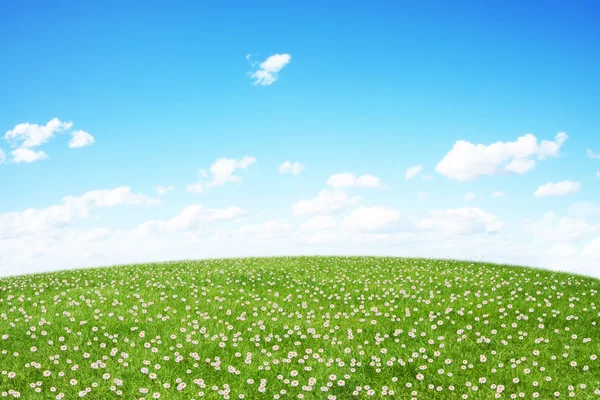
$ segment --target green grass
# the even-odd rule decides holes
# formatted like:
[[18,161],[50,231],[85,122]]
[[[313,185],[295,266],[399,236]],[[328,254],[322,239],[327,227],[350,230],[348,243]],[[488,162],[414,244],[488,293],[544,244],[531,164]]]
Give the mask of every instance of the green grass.
[[599,297],[600,281],[592,278],[536,269],[449,260],[407,259],[384,257],[277,257],[173,262],[55,272],[0,279],[0,396],[34,399],[74,399],[84,395],[88,399],[152,399],[155,392],[162,399],[249,399],[262,398],[349,399],[353,398],[448,399],[539,398],[600,398],[600,322]]

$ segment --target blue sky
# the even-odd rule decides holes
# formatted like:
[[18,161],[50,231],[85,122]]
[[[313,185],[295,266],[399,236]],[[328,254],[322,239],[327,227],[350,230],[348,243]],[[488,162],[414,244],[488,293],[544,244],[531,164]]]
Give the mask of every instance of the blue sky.
[[[259,2],[176,3],[170,6],[156,2],[62,2],[55,4],[23,1],[3,5],[0,14],[0,150],[0,183],[0,275],[121,262],[245,255],[319,253],[385,254],[472,258],[528,264],[598,275],[594,267],[600,260],[600,158],[600,74],[600,6],[594,1],[570,2],[425,2],[301,3]],[[16,157],[27,135],[39,134],[54,117],[68,129],[53,131],[43,144],[26,147],[47,157],[27,162]],[[246,157],[246,167],[217,172],[224,184],[211,184],[210,166],[224,157],[233,165]],[[303,165],[299,174],[280,174],[279,166],[286,161]],[[345,187],[348,177],[329,178],[342,173],[375,177]],[[91,136],[81,147],[68,147],[75,131]],[[296,203],[313,199],[311,213],[293,214]],[[495,148],[466,147],[465,153],[453,152],[458,141]],[[272,81],[257,85],[252,75],[265,70]],[[194,219],[184,226],[165,223],[179,215]],[[422,172],[406,180],[406,170],[421,164]],[[201,180],[205,188],[201,194],[185,189]],[[549,186],[542,197],[533,194],[547,183],[562,184]],[[456,171],[468,171],[468,179],[457,179]],[[159,196],[156,186],[174,187]],[[542,140],[558,143],[554,148],[543,147]],[[516,142],[529,133],[536,141]],[[67,195],[80,199],[69,203],[63,200]],[[558,145],[560,131],[568,137]],[[316,216],[315,225],[303,225]]]

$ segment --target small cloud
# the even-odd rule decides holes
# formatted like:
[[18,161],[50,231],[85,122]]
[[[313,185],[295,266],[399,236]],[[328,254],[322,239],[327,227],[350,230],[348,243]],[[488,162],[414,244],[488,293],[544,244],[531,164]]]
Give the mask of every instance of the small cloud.
[[464,197],[465,202],[466,201],[470,201],[474,199],[476,197],[475,193],[471,192],[467,193]]
[[35,151],[25,147],[20,147],[11,152],[12,157],[12,162],[17,163],[31,163],[40,160],[47,159],[48,155],[42,151]]
[[71,133],[72,137],[68,145],[69,148],[80,148],[88,146],[96,142],[94,138],[90,133],[81,130],[76,130]]
[[174,190],[174,186],[164,186],[160,185],[156,187],[156,189],[157,193],[162,196],[163,195],[170,191]]
[[230,207],[222,209],[215,209],[207,208],[201,205],[195,204],[184,208],[180,214],[168,220],[155,220],[147,221],[140,225],[133,233],[137,235],[145,235],[150,233],[167,232],[184,232],[196,230],[201,228],[206,224],[214,222],[236,220],[246,216],[246,211],[238,207]]
[[341,173],[332,175],[327,181],[327,186],[331,187],[335,189],[341,189],[347,187],[360,187],[364,188],[371,187],[380,187],[384,186],[381,182],[380,178],[367,174],[363,175],[359,177],[351,173]]
[[279,170],[280,174],[285,174],[290,173],[294,175],[297,175],[301,173],[305,168],[298,162],[292,163],[289,161],[285,161],[284,163],[279,166]]
[[250,60],[251,56],[251,54],[248,54],[245,56],[246,60]]
[[510,172],[518,174],[524,174],[535,167],[536,162],[533,158],[540,160],[558,156],[560,149],[568,137],[563,131],[555,135],[555,141],[542,140],[539,144],[534,134],[527,134],[518,138],[513,142],[498,142],[487,145],[481,144],[475,144],[462,140],[456,141],[450,152],[445,155],[435,168],[436,172],[448,178],[460,181],[472,180],[485,175],[492,175],[504,172]]
[[486,233],[491,234],[496,233],[502,228],[503,224],[501,220],[496,216],[485,212],[478,208],[457,208],[459,209],[441,210],[436,210],[430,211],[428,218],[424,218],[416,223],[416,227],[421,230],[428,231],[438,231],[450,235],[464,235],[480,233]]
[[423,165],[417,165],[407,169],[405,175],[405,179],[411,179],[421,173],[423,167],[421,166]]
[[[35,149],[44,144],[54,137],[57,133],[71,129],[74,123],[70,121],[62,121],[57,118],[53,118],[44,125],[25,123],[18,124],[11,130],[5,132],[4,139],[10,142],[15,149],[10,152],[12,157],[11,160],[14,163],[30,163],[48,158],[48,155],[43,151]],[[82,130],[71,132],[72,137],[68,144],[69,148],[78,148],[87,146],[95,142],[94,138],[89,133]]]
[[249,75],[254,79],[255,79],[254,84],[263,86],[270,85],[278,79],[278,74],[291,60],[291,55],[287,54],[275,54],[266,59],[265,61],[260,64],[259,69]]
[[562,196],[578,192],[581,186],[580,182],[567,181],[564,181],[555,183],[553,182],[549,182],[539,187],[534,193],[535,197]]
[[57,118],[54,118],[45,125],[41,126],[37,124],[23,123],[16,125],[13,129],[6,132],[4,136],[5,140],[21,141],[20,147],[25,148],[37,147],[45,143],[50,139],[58,132],[69,129],[73,126],[73,122],[65,122],[61,121]]
[[434,179],[432,175],[430,174],[425,174],[421,176],[421,179],[424,180],[430,180]]
[[591,149],[588,149],[587,152],[589,158],[592,159],[600,159],[600,155],[596,154],[593,153]]
[[[210,169],[211,179],[207,181],[186,185],[186,191],[197,193],[201,193],[205,190],[213,187],[223,185],[228,182],[240,182],[241,178],[233,173],[240,169],[245,169],[257,162],[254,157],[246,156],[240,159],[234,159],[222,158],[218,159],[211,165]],[[201,169],[198,174],[203,178],[207,178],[208,174],[205,170]]]
[[426,192],[420,191],[418,194],[418,198],[421,200],[423,200],[427,199],[428,195]]
[[497,191],[497,192],[492,193],[492,197],[495,198],[499,198],[504,196],[505,194],[502,192]]
[[0,164],[4,163],[6,159],[6,156],[3,150],[0,147]]

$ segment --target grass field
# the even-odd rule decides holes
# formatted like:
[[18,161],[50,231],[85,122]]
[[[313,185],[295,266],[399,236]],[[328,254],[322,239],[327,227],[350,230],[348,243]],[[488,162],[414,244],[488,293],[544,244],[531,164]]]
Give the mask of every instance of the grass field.
[[173,262],[57,272],[0,279],[0,397],[32,399],[159,399],[233,399],[277,398],[331,399],[372,398],[427,399],[600,398],[600,299],[600,281],[592,278],[529,268],[440,260],[363,257],[280,257]]

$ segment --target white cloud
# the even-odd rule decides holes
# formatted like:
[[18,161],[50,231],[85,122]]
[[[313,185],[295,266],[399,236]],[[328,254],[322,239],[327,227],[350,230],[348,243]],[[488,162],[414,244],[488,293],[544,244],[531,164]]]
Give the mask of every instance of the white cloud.
[[6,156],[3,150],[0,147],[0,164],[4,163],[6,159]]
[[275,54],[266,59],[265,61],[260,64],[260,68],[249,75],[254,79],[255,79],[254,84],[257,85],[270,85],[278,79],[278,74],[291,60],[291,55],[287,54]]
[[420,200],[424,200],[428,197],[428,193],[421,191],[418,193],[418,197]]
[[[238,160],[238,159],[221,158],[216,160],[210,167],[211,179],[207,181],[203,181],[186,185],[186,190],[196,193],[201,193],[205,190],[213,187],[223,185],[228,182],[241,182],[241,177],[234,175],[234,172],[240,169],[245,169],[257,162],[254,157],[246,156]],[[205,170],[201,169],[198,174],[204,178],[208,175]]]
[[[4,139],[12,143],[16,149],[11,151],[12,158],[11,161],[15,163],[29,163],[48,158],[48,156],[44,151],[34,150],[36,148],[46,143],[58,133],[72,128],[73,122],[60,121],[58,118],[54,118],[44,125],[25,123],[18,124],[11,130],[5,132]],[[78,130],[71,133],[72,138],[67,145],[71,148],[78,148],[91,145],[95,141],[92,135],[82,130]]]
[[80,148],[88,146],[96,142],[94,138],[90,133],[81,130],[76,130],[71,133],[72,137],[68,145],[69,148]]
[[535,197],[562,196],[568,195],[579,191],[581,186],[580,182],[575,182],[566,180],[568,181],[556,182],[558,183],[549,182],[539,187],[534,193]]
[[465,193],[464,199],[465,201],[469,201],[473,200],[476,196],[475,193],[471,192],[470,192],[466,194]]
[[218,221],[236,220],[246,215],[246,211],[238,207],[230,207],[222,209],[215,209],[207,208],[201,205],[195,204],[184,208],[180,214],[168,220],[155,220],[147,221],[140,225],[134,232],[139,235],[143,235],[151,233],[164,232],[181,232],[190,231],[201,228],[205,224]]
[[600,178],[600,171],[597,171],[596,173],[596,177],[599,178]]
[[12,161],[15,163],[20,163],[22,162],[27,163],[31,163],[40,160],[48,158],[47,154],[42,151],[35,151],[25,147],[19,147],[11,152],[12,157],[13,155]]
[[337,212],[347,208],[357,203],[360,199],[360,197],[356,197],[350,198],[344,191],[338,190],[331,191],[327,190],[322,190],[315,198],[308,200],[302,200],[294,204],[292,208],[292,212],[294,216],[311,215],[325,215]]
[[280,174],[284,174],[289,173],[296,175],[300,174],[305,168],[299,162],[291,163],[290,161],[286,161],[279,166],[279,170]]
[[434,179],[432,175],[430,174],[425,174],[421,176],[421,179],[424,180],[430,180]]
[[327,181],[327,186],[331,187],[335,189],[341,189],[347,187],[361,187],[365,188],[370,187],[383,187],[380,178],[370,175],[366,174],[359,177],[351,173],[341,173],[332,175]]
[[160,203],[160,199],[155,199],[145,195],[132,193],[130,187],[118,187],[114,189],[98,190],[88,192],[81,196],[77,197],[70,197],[70,196],[63,198],[68,202],[83,202],[86,204],[90,204],[96,207],[111,207],[119,205],[156,205]]
[[498,191],[494,192],[493,191],[492,196],[493,198],[497,198],[504,197],[505,195],[505,193]]
[[405,179],[411,179],[416,176],[421,172],[423,168],[422,165],[417,165],[407,169],[405,175]]
[[450,210],[436,210],[430,211],[428,218],[424,218],[416,223],[416,227],[421,230],[431,230],[440,232],[451,235],[460,235],[480,233],[496,233],[502,228],[503,224],[497,216],[485,212],[478,208],[468,208],[464,207]]
[[592,159],[600,159],[600,155],[596,154],[593,153],[591,149],[588,149],[587,152],[589,158]]
[[101,190],[91,191],[79,196],[68,196],[63,198],[62,204],[52,206],[42,209],[28,209],[21,211],[0,214],[0,239],[19,237],[44,233],[66,226],[78,219],[88,217],[92,207],[111,207],[121,205],[150,205],[155,204],[159,202],[144,195],[132,193],[128,187],[119,187],[111,190]]
[[272,238],[279,238],[284,235],[291,233],[294,229],[294,225],[285,222],[281,220],[277,220],[273,219],[264,222],[264,223],[242,226],[239,230],[240,233],[248,233],[257,238],[263,239]]
[[167,192],[171,191],[175,189],[174,186],[170,185],[171,186],[164,186],[160,185],[155,188],[157,193],[161,196],[167,193]]
[[54,118],[45,125],[41,126],[37,124],[23,123],[16,125],[14,129],[7,131],[3,137],[7,140],[21,141],[21,146],[25,148],[37,147],[43,144],[53,137],[55,133],[71,128],[73,124],[72,122],[61,122],[58,118]]
[[530,133],[520,137],[515,142],[497,142],[489,145],[475,144],[462,140],[457,141],[451,150],[438,164],[435,170],[443,176],[460,181],[472,180],[481,176],[497,174],[502,171],[522,174],[534,168],[536,163],[531,157],[537,157],[538,161],[550,156],[557,156],[562,145],[569,136],[562,132],[557,134],[554,141],[543,140],[538,144],[536,137]]
[[337,222],[333,217],[329,216],[315,216],[300,226],[300,230],[320,231],[331,230],[337,226]]
[[341,224],[341,228],[348,231],[365,232],[385,232],[396,227],[400,219],[400,213],[398,210],[384,206],[378,206],[376,207],[361,207],[355,210],[349,215],[344,218]]

